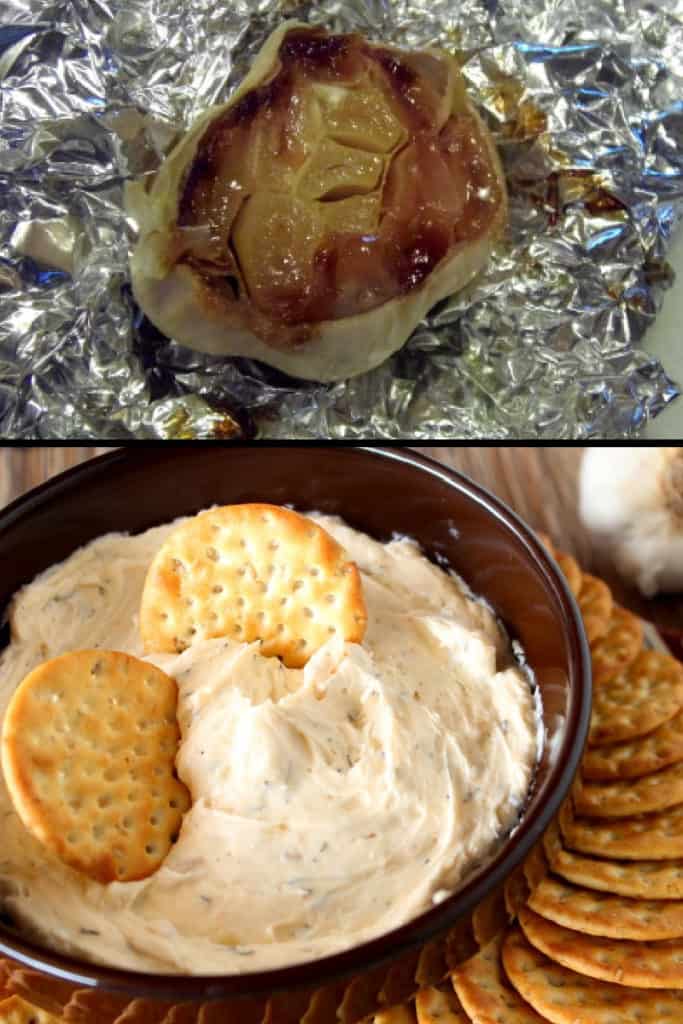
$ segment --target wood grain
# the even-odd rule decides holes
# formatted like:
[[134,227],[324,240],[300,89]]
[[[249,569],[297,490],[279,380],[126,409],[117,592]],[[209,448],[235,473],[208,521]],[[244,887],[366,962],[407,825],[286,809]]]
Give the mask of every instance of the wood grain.
[[[504,500],[534,529],[545,531],[559,547],[574,554],[585,568],[606,578],[623,604],[660,625],[680,629],[683,622],[683,600],[675,596],[647,602],[620,580],[605,552],[595,546],[581,524],[577,512],[578,475],[583,448],[576,446],[553,447],[527,446],[439,446],[414,449],[468,475]],[[107,447],[39,447],[13,448],[0,446],[0,505],[4,505],[25,491],[64,469],[111,449]]]
[[43,482],[55,474],[111,449],[105,448],[79,446],[59,447],[19,447],[0,446],[0,506],[4,506],[29,489]]
[[416,450],[466,474],[505,501],[534,529],[546,531],[560,547],[569,550],[586,563],[593,558],[590,542],[579,521],[576,505],[578,486],[578,474],[583,448],[577,447],[529,447],[497,446],[483,447],[451,446],[447,447],[423,447]]

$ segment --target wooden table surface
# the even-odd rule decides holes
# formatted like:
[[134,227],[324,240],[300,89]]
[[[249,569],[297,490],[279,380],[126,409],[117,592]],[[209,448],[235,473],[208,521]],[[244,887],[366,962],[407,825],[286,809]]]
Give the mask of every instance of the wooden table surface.
[[[663,598],[646,603],[633,591],[623,586],[606,556],[592,544],[577,515],[577,477],[583,450],[579,447],[442,446],[415,449],[467,474],[503,499],[535,529],[547,532],[559,547],[575,555],[583,567],[605,577],[623,603],[659,624],[675,628],[683,623],[683,599]],[[42,447],[22,448],[0,447],[0,506],[5,504],[25,491],[60,471],[110,449],[83,447]]]

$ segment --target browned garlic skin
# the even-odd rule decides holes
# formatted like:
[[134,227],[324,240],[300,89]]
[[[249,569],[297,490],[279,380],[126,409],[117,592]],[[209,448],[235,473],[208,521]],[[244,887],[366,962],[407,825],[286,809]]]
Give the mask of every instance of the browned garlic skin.
[[190,347],[219,355],[239,355],[259,359],[289,373],[318,381],[340,379],[367,371],[398,349],[434,303],[465,285],[484,264],[506,221],[506,196],[503,176],[493,142],[468,100],[456,61],[439,50],[412,53],[371,45],[357,35],[337,36],[289,21],[271,35],[242,84],[227,103],[207,111],[170,154],[149,188],[143,181],[128,187],[128,209],[140,225],[140,237],[131,260],[134,291],[142,308],[160,329]]

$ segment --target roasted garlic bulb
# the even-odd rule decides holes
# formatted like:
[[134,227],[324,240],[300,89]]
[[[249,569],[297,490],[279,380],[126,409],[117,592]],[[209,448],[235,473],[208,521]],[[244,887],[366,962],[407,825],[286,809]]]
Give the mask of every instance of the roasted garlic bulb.
[[369,370],[399,348],[432,305],[468,282],[481,268],[506,220],[506,188],[493,142],[468,99],[456,60],[440,51],[409,52],[368,43],[359,35],[332,35],[318,28],[287,22],[270,36],[243,82],[227,103],[207,111],[173,150],[155,177],[128,186],[127,207],[139,226],[139,239],[131,260],[134,292],[143,310],[164,333],[193,348],[212,353],[253,357],[299,377],[325,381],[340,379]]

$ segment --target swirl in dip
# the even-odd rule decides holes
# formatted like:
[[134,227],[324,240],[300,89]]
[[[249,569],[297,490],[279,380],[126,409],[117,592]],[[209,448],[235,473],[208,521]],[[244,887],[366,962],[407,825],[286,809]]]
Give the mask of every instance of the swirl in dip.
[[[314,959],[366,941],[406,922],[463,881],[516,822],[529,788],[538,752],[538,720],[529,682],[515,663],[490,610],[471,598],[461,582],[429,562],[409,539],[382,544],[330,517],[315,517],[345,548],[362,572],[369,624],[362,646],[331,640],[301,669],[289,669],[252,646],[220,638],[197,643],[180,655],[151,654],[148,659],[178,680],[182,739],[176,768],[194,798],[178,840],[158,872],[141,882],[99,885],[62,864],[23,828],[0,778],[0,909],[52,947],[113,966],[156,972],[229,973],[271,968]],[[174,523],[136,536],[109,534],[84,547],[18,592],[11,614],[12,639],[0,662],[0,720],[20,680],[40,662],[72,649],[101,646],[141,655],[137,614],[147,568]]]

